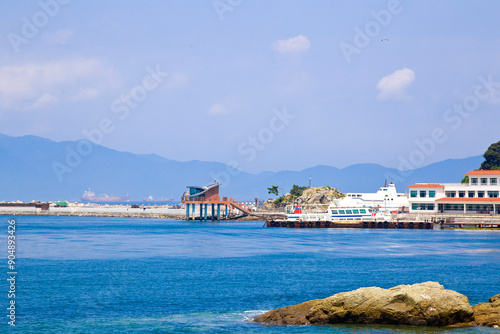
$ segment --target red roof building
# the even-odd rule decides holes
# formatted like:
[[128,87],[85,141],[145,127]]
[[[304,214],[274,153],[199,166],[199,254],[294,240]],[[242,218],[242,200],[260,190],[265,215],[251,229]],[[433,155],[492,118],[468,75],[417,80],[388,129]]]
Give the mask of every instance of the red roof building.
[[483,214],[500,214],[500,171],[485,171],[477,170],[464,174],[469,177],[469,183],[441,184],[432,183],[426,184],[416,184],[409,186],[409,192],[410,212],[426,212],[455,213],[468,214],[466,213]]

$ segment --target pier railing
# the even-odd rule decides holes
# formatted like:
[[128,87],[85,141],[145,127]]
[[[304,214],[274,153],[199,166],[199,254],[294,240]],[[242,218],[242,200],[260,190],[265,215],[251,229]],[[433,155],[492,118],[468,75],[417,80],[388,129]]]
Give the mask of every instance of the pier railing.
[[229,202],[240,203],[240,202],[231,197],[229,197],[207,198],[203,196],[195,196],[184,195],[181,199],[182,202],[199,202],[200,204],[211,203],[217,204],[217,203],[221,204],[221,202]]
[[302,204],[298,205],[287,205],[284,211],[288,214],[292,214],[298,211],[303,214],[311,214],[326,213],[328,208],[329,204]]

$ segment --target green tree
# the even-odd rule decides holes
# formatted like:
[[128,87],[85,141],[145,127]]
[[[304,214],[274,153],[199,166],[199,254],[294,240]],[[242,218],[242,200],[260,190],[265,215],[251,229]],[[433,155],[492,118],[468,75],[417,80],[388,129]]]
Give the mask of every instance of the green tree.
[[275,199],[274,204],[280,207],[283,206],[285,206],[283,205],[287,203],[284,203],[285,199],[284,197],[283,197],[277,197],[279,198]]
[[295,197],[300,197],[305,189],[307,189],[307,187],[306,186],[300,187],[297,185],[293,185],[292,189],[290,190],[290,194]]
[[273,194],[277,196],[279,195],[278,186],[273,186],[270,188],[268,188],[268,194]]
[[499,142],[491,144],[483,156],[485,160],[481,165],[480,170],[500,170],[500,140]]
[[462,179],[461,183],[464,184],[468,184],[469,182],[469,176],[467,175]]

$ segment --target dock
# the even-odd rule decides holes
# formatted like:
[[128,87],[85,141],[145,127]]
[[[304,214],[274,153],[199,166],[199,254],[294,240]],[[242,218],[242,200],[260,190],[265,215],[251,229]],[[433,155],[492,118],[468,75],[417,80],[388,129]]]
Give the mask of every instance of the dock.
[[295,222],[280,218],[271,218],[266,221],[266,227],[272,227],[303,228],[355,228],[378,229],[427,229],[478,228],[500,228],[500,215],[478,214],[444,214],[440,213],[434,214],[420,214],[408,213],[406,214],[399,214],[394,216],[390,219],[383,221],[327,221],[323,220],[317,221],[307,221]]
[[434,222],[426,221],[428,222],[398,221],[338,221],[334,222],[326,221],[305,221],[299,222],[280,220],[269,220],[265,223],[267,227],[303,228],[353,228],[376,229],[434,229]]

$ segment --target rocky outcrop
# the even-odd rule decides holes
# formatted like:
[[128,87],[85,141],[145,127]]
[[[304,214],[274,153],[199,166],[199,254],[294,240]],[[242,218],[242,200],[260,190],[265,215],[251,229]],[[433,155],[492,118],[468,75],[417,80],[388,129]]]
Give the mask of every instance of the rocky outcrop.
[[482,303],[474,306],[473,308],[475,316],[475,324],[479,326],[486,326],[491,327],[500,328],[500,294],[489,298],[489,303]]
[[342,198],[346,195],[343,194],[335,188],[330,187],[328,186],[324,186],[326,187],[311,188],[304,190],[301,196],[296,199],[295,202],[297,204],[327,204],[331,203],[335,199]]
[[301,196],[296,197],[288,193],[285,195],[275,200],[267,200],[263,205],[263,207],[269,209],[279,207],[283,207],[290,204],[329,204],[335,199],[343,198],[345,195],[336,189],[329,186],[325,186],[323,187],[310,188],[304,190]]
[[273,310],[254,318],[254,322],[285,325],[330,324],[339,323],[412,325],[423,326],[444,326],[465,323],[474,321],[474,314],[466,296],[451,290],[447,290],[437,282],[426,282],[412,285],[401,285],[388,289],[373,287],[362,288],[349,292],[340,293],[324,299],[314,300],[300,304]]
[[262,205],[262,209],[268,209],[266,210],[274,209],[278,206],[275,204],[275,200],[271,199],[267,199]]

